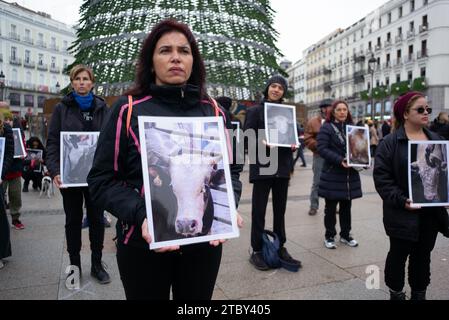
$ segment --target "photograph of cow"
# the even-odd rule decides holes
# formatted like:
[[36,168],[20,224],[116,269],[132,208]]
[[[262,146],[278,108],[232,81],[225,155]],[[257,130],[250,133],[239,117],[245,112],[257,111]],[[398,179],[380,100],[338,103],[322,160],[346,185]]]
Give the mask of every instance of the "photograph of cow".
[[62,184],[66,187],[78,187],[87,186],[87,176],[92,166],[94,156],[96,150],[99,132],[61,132],[61,144],[60,148],[61,152],[60,157],[60,168]]
[[28,155],[27,154],[22,137],[22,134],[20,128],[13,128],[14,149],[14,158],[24,158]]
[[371,157],[369,145],[369,129],[367,126],[363,127],[357,126],[352,126],[348,125],[346,128],[347,162],[349,167],[369,167],[371,164]]
[[[43,150],[39,149],[33,149],[29,148],[28,150],[27,148],[27,154],[28,152],[26,159],[29,160],[42,160],[43,156]],[[42,170],[42,163],[38,161],[39,165],[35,167],[34,172],[41,172]]]
[[409,172],[409,191],[410,197],[414,205],[418,205],[422,207],[439,206],[445,206],[449,205],[448,186],[448,169],[447,165],[448,153],[448,142],[440,141],[427,141],[423,142],[409,141],[409,162],[408,166]]
[[284,147],[291,147],[292,145],[299,146],[298,133],[297,135],[296,106],[283,105],[279,104],[265,103],[264,109],[265,115],[265,126],[266,140],[269,145]]
[[3,164],[5,149],[5,143],[6,139],[4,137],[0,137],[0,177],[2,176]]
[[233,238],[238,236],[238,229],[236,223],[236,212],[230,177],[228,154],[226,147],[223,123],[213,118],[158,118],[156,122],[153,117],[139,117],[139,131],[141,139],[142,163],[144,177],[146,206],[149,231],[154,241],[150,245],[151,249],[172,245],[182,245],[221,239]]

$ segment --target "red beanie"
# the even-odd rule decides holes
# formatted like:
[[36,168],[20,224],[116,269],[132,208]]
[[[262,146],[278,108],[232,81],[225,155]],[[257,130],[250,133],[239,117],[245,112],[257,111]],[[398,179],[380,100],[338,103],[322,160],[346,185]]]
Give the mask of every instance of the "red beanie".
[[400,97],[399,98],[396,102],[394,106],[394,115],[397,121],[398,121],[403,124],[404,120],[404,114],[406,110],[408,104],[411,99],[417,96],[423,97],[425,96],[421,93],[416,91],[412,91]]

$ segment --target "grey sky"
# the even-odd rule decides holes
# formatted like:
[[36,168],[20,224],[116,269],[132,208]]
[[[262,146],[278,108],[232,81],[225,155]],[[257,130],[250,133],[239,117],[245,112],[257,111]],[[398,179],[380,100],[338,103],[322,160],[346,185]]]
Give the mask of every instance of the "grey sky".
[[[346,28],[370,13],[388,0],[314,0],[310,1],[290,0],[271,0],[271,5],[276,12],[275,21],[275,29],[279,32],[278,47],[288,60],[294,62],[302,57],[302,51],[325,36],[338,28]],[[84,2],[81,0],[14,0],[19,4],[34,10],[47,12],[55,19],[70,24],[75,24],[78,19],[78,14],[79,6]],[[11,0],[5,0],[8,2],[14,2]]]

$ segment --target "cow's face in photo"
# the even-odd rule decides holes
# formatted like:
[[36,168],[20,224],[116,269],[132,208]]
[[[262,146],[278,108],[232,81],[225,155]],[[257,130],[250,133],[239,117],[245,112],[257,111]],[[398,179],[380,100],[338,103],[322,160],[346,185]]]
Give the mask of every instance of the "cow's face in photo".
[[288,131],[288,119],[285,117],[280,115],[273,117],[274,124],[281,134],[286,134]]
[[175,225],[176,232],[185,236],[194,236],[203,233],[203,217],[209,201],[213,201],[211,195],[209,188],[209,183],[212,178],[214,168],[220,159],[220,157],[207,157],[196,154],[189,154],[183,153],[183,154],[170,157],[170,174],[173,191],[178,201],[178,210]]

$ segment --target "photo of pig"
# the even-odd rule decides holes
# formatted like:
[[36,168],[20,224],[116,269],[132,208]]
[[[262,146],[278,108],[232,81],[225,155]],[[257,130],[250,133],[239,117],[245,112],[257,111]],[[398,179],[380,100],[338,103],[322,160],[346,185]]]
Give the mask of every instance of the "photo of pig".
[[411,141],[409,143],[409,189],[410,197],[413,203],[422,207],[437,206],[446,206],[449,204],[448,189],[448,169],[447,165],[448,153],[448,142],[436,141],[415,142]]
[[369,167],[371,164],[371,157],[369,145],[369,131],[368,127],[351,126],[347,125],[346,128],[347,150],[347,160],[348,166],[355,167]]
[[190,118],[182,121],[178,118],[160,118],[156,121],[151,121],[151,117],[142,117],[139,121],[139,128],[142,138],[142,166],[144,171],[145,193],[149,231],[154,241],[150,244],[150,248],[154,249],[170,245],[181,245],[230,238],[238,236],[238,232],[236,224],[236,213],[231,184],[224,130],[222,123],[212,122],[209,118],[205,123],[204,118],[194,121]]

